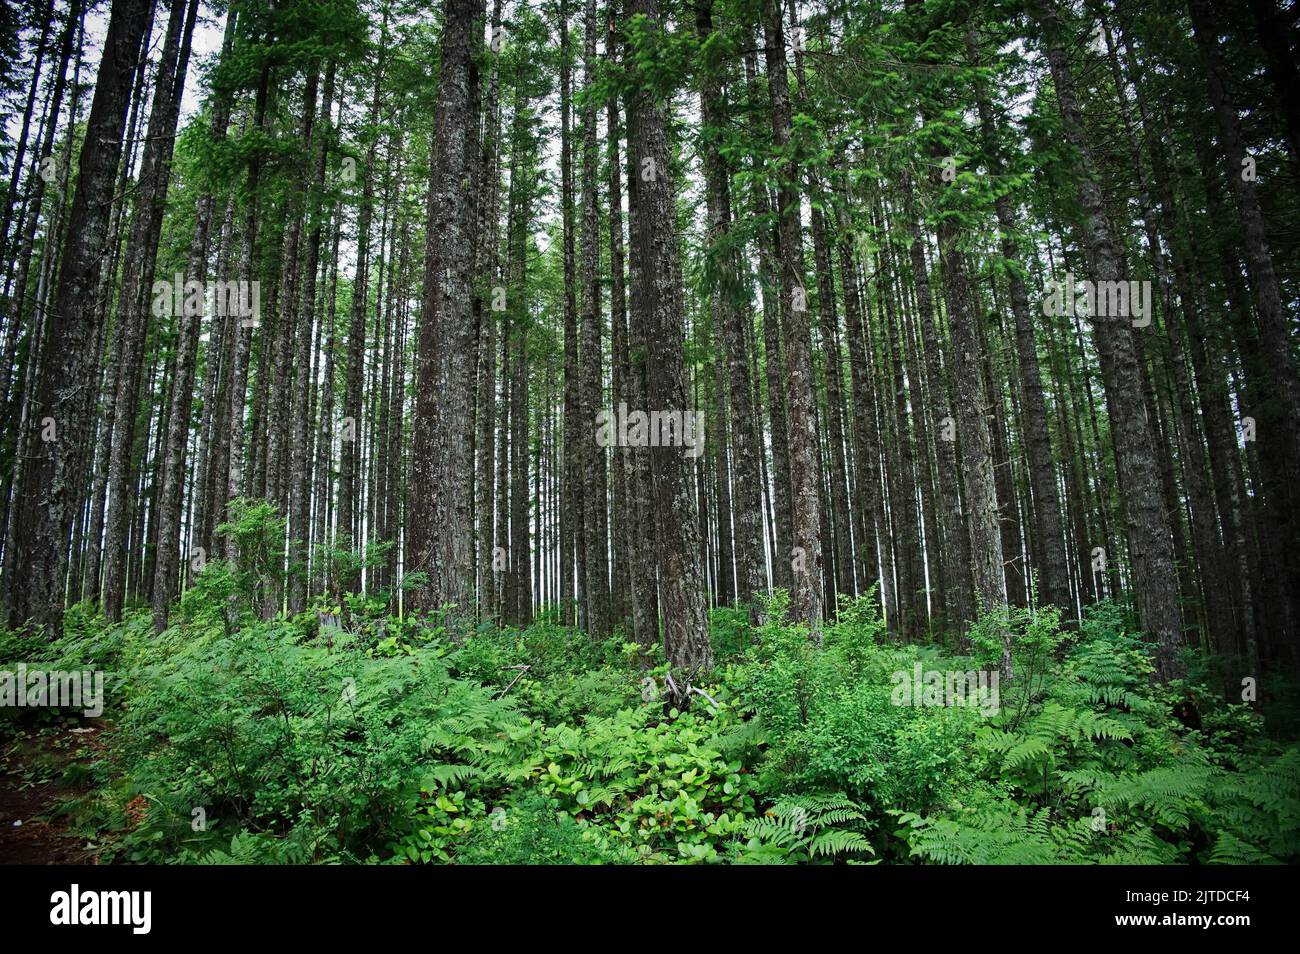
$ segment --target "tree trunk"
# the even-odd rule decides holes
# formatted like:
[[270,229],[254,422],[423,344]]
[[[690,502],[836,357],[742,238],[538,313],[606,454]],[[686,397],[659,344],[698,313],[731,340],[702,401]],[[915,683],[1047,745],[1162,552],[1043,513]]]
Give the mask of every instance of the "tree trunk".
[[477,116],[470,110],[478,77],[474,64],[476,27],[481,26],[480,0],[446,0],[428,202],[423,294],[417,357],[417,392],[412,451],[412,483],[416,488],[409,514],[408,564],[413,571],[427,573],[427,584],[412,593],[413,607],[428,612],[447,606],[454,621],[473,611],[473,565],[470,484],[466,478],[472,465],[468,436],[475,350],[471,308],[474,226],[472,205],[464,182],[467,156],[471,163],[477,152]]
[[606,503],[607,493],[607,453],[594,438],[596,416],[603,404],[603,364],[602,360],[597,177],[598,146],[595,97],[591,95],[596,77],[596,0],[586,0],[584,20],[584,86],[587,93],[582,106],[583,147],[582,168],[582,225],[580,363],[580,426],[575,436],[581,441],[583,479],[583,532],[586,574],[584,584],[588,614],[588,633],[600,639],[610,632],[609,599],[609,568]]
[[[1153,457],[1154,437],[1141,391],[1141,374],[1127,317],[1097,317],[1092,324],[1101,367],[1122,494],[1138,612],[1144,628],[1156,644],[1157,675],[1164,681],[1181,675],[1184,670],[1182,659],[1182,621],[1169,521],[1162,504],[1156,463]],[[1127,280],[1120,248],[1105,210],[1102,191],[1096,176],[1091,147],[1074,92],[1073,75],[1064,51],[1060,18],[1053,0],[1038,0],[1038,16],[1047,36],[1047,54],[1068,141],[1079,153],[1078,201],[1088,219],[1085,233],[1091,278],[1095,283]]]
[[778,173],[778,214],[780,241],[781,307],[789,417],[791,495],[793,500],[791,553],[778,555],[778,559],[790,559],[793,577],[790,595],[790,618],[819,633],[822,619],[822,585],[823,561],[821,531],[820,476],[814,382],[805,290],[797,167],[791,145],[791,115],[783,25],[778,0],[764,0],[764,37],[772,123],[773,148],[779,153],[788,155]]
[[[667,135],[667,106],[651,90],[638,89],[630,107],[634,116],[629,147],[640,177],[637,182],[638,278],[635,296],[646,300],[646,344],[654,359],[647,361],[648,406],[667,412],[686,412],[688,403],[683,352],[684,322],[680,295],[675,203]],[[697,516],[686,449],[661,443],[649,449],[657,524],[657,550],[666,655],[671,666],[689,675],[710,670],[713,664],[707,621],[704,579],[700,563]],[[651,33],[663,30],[657,0],[628,0],[628,15],[643,15]]]
[[150,4],[144,0],[114,0],[90,112],[55,293],[53,310],[47,315],[39,375],[26,428],[33,454],[23,465],[17,478],[13,520],[13,565],[24,568],[22,575],[4,574],[5,603],[10,627],[32,620],[51,637],[61,634],[67,564],[67,543],[85,476],[75,470],[90,434],[93,391],[85,387],[95,360],[95,292],[100,276],[100,260],[108,239],[108,223],[133,74],[140,55]]

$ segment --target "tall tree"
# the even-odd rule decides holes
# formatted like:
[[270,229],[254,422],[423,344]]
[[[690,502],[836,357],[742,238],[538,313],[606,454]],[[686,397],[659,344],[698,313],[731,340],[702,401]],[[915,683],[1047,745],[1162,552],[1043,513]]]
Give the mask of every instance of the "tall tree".
[[760,451],[746,343],[748,305],[741,259],[740,237],[732,232],[731,171],[722,151],[728,119],[720,71],[726,40],[713,29],[713,0],[699,0],[696,7],[696,26],[702,46],[701,81],[701,113],[704,142],[703,169],[706,181],[710,247],[706,266],[712,289],[714,310],[725,354],[727,395],[718,394],[718,400],[727,402],[733,482],[731,514],[720,514],[720,519],[733,521],[738,592],[741,602],[752,605],[754,598],[766,593],[767,584],[763,542],[761,484],[758,455]]
[[[1153,433],[1142,394],[1141,374],[1129,318],[1121,316],[1093,316],[1091,323],[1100,362],[1118,469],[1137,607],[1143,626],[1156,643],[1158,673],[1164,679],[1182,674],[1182,619],[1169,520],[1161,500]],[[1129,280],[1121,246],[1114,233],[1097,175],[1091,141],[1085,128],[1075,92],[1074,74],[1065,52],[1064,27],[1054,0],[1037,0],[1037,15],[1044,32],[1048,59],[1066,138],[1078,153],[1077,200],[1088,222],[1082,235],[1087,251],[1091,281],[1111,283]]]
[[[667,92],[655,86],[656,75],[644,68],[645,59],[638,55],[629,108],[631,115],[629,147],[638,175],[636,189],[636,239],[632,254],[639,259],[633,295],[646,301],[646,343],[654,358],[647,361],[647,399],[649,407],[684,414],[689,409],[683,354],[684,321],[675,223],[675,199],[667,134]],[[671,665],[689,674],[711,670],[714,661],[708,634],[703,570],[701,565],[696,507],[685,449],[662,441],[649,449],[654,503],[657,514],[656,537],[665,652]],[[657,0],[628,0],[627,11],[632,18],[641,17],[642,43],[662,43],[663,25]]]
[[597,185],[598,156],[596,82],[596,41],[597,25],[595,0],[585,0],[583,74],[585,93],[580,111],[583,134],[581,195],[582,209],[581,258],[580,397],[580,429],[578,434],[583,450],[583,541],[585,549],[585,578],[583,586],[588,608],[588,629],[594,636],[605,636],[610,629],[609,550],[607,535],[607,456],[604,447],[593,439],[595,418],[604,404],[602,350],[599,221]]
[[113,0],[87,127],[51,311],[45,316],[44,343],[33,405],[25,427],[33,454],[19,466],[7,554],[9,566],[24,568],[22,573],[5,572],[3,580],[8,621],[12,627],[31,620],[52,636],[61,633],[68,559],[67,542],[83,485],[82,450],[89,438],[92,391],[85,386],[94,357],[93,344],[97,335],[95,297],[104,249],[133,76],[142,51],[150,4],[147,0]]
[[113,622],[121,618],[126,585],[127,527],[135,494],[129,492],[130,470],[136,444],[137,419],[128,411],[136,406],[145,355],[145,339],[149,326],[151,281],[157,256],[170,175],[170,164],[198,2],[173,1],[155,84],[153,102],[137,187],[139,196],[129,237],[118,305],[118,369],[116,406],[125,412],[117,415],[113,431],[105,437],[110,441],[108,499],[104,570],[104,612]]
[[472,204],[462,183],[463,169],[473,168],[477,152],[477,117],[471,109],[479,76],[474,65],[476,28],[480,30],[483,13],[480,0],[447,0],[445,8],[428,202],[423,291],[417,351],[417,396],[412,441],[412,484],[421,490],[412,498],[408,529],[408,567],[427,574],[427,583],[412,594],[413,607],[428,612],[449,604],[455,616],[472,611],[473,561],[470,488],[470,410],[475,350],[471,308],[474,225]]
[[823,567],[819,459],[814,386],[800,217],[799,167],[796,147],[792,140],[792,124],[783,21],[778,0],[764,0],[763,24],[776,178],[780,248],[780,296],[788,398],[790,449],[790,478],[793,506],[791,552],[776,557],[789,561],[794,575],[790,596],[790,616],[818,630],[822,619],[822,571]]

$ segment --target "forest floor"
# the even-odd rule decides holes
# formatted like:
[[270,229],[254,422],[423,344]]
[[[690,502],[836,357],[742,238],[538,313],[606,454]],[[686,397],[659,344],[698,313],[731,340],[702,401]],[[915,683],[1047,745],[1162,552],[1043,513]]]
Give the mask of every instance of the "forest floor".
[[8,740],[0,750],[0,864],[95,864],[97,849],[78,843],[78,837],[70,831],[70,820],[62,809],[65,804],[91,790],[89,774],[74,771],[78,765],[89,765],[102,747],[102,730],[78,728],[72,723],[67,725],[49,726],[24,732]]
[[[954,655],[943,645],[898,642],[869,598],[844,605],[815,644],[805,627],[784,622],[785,594],[770,604],[762,627],[752,627],[745,608],[713,610],[709,625],[716,666],[697,706],[664,708],[669,666],[657,652],[643,669],[642,649],[619,633],[600,641],[543,617],[524,628],[486,625],[461,635],[374,609],[355,613],[346,639],[323,637],[314,615],[258,620],[245,594],[236,628],[227,629],[230,575],[220,565],[205,571],[177,622],[159,639],[147,607],[116,624],[76,608],[56,643],[0,631],[0,656],[56,671],[113,673],[114,705],[93,719],[76,710],[0,711],[0,864],[822,864],[1257,864],[1300,861],[1300,753],[1289,684],[1277,683],[1274,723],[1221,690],[1231,662],[1206,662],[1205,676],[1172,685],[1153,683],[1151,648],[1115,603],[1092,606],[1077,628],[1063,628],[1056,608],[1019,608],[978,621],[970,655]],[[1008,632],[1017,679],[985,693],[977,673],[996,672]]]

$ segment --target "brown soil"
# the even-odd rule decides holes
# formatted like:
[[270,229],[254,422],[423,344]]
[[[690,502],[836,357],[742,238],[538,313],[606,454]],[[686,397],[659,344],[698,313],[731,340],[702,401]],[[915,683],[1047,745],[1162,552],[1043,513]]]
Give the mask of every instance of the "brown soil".
[[[63,771],[68,765],[91,757],[99,743],[100,729],[75,734],[70,726],[27,732],[0,742],[0,864],[95,864],[94,852],[69,833],[67,819],[52,815],[60,803],[82,792],[66,782]],[[40,767],[34,777],[30,777],[33,767]]]

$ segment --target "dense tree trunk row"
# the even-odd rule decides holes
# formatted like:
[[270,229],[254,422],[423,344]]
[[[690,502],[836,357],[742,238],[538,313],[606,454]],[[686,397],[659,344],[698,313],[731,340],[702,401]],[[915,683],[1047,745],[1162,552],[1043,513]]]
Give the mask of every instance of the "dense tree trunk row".
[[1149,9],[1043,0],[1007,20],[950,0],[822,5],[795,0],[521,4],[506,0],[446,0],[436,14],[358,0],[236,0],[214,21],[204,0],[115,0],[101,12],[76,0],[45,0],[19,34],[21,59],[5,69],[31,82],[9,98],[0,204],[3,596],[7,622],[59,630],[66,606],[82,599],[114,621],[143,604],[163,631],[181,594],[222,557],[263,615],[379,611],[457,626],[549,618],[600,639],[618,631],[686,676],[711,668],[710,611],[736,607],[751,622],[781,606],[817,639],[845,602],[873,595],[894,638],[969,644],[976,618],[1034,602],[1073,620],[1111,598],[1152,643],[1159,678],[1182,676],[1188,647],[1216,653],[1228,684],[1299,665],[1300,551],[1297,538],[1300,402],[1294,309],[1297,121],[1287,47],[1269,32],[1282,14],[1261,0],[1233,19],[1202,0],[1161,0]]

